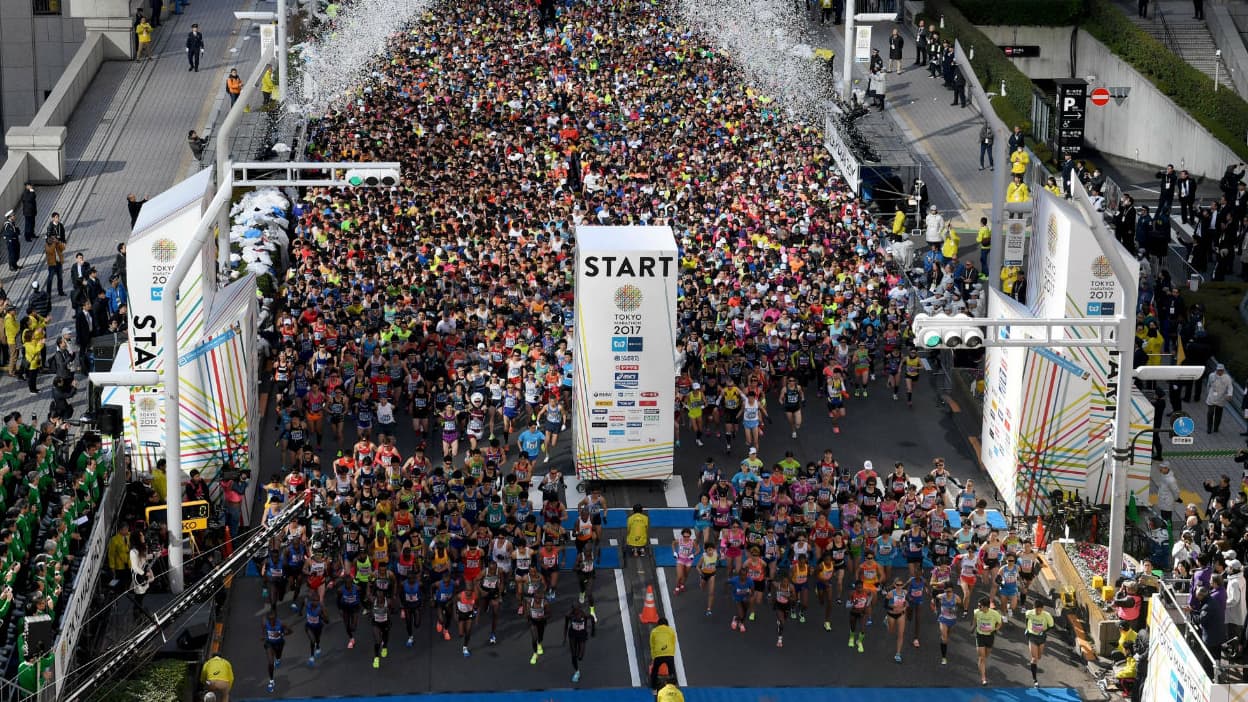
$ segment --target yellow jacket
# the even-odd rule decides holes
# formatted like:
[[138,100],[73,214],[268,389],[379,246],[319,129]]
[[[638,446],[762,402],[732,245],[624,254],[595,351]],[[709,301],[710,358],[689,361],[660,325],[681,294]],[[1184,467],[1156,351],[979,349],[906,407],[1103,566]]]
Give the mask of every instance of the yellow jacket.
[[225,659],[219,656],[214,656],[204,663],[202,667],[200,679],[201,683],[205,683],[211,680],[223,682],[229,687],[234,683],[234,676],[231,664]]
[[23,344],[28,365],[31,370],[37,370],[41,368],[42,356],[42,352],[45,346],[43,334],[32,334],[27,337]]
[[895,212],[892,228],[892,233],[895,235],[903,235],[905,231],[906,213],[900,209]]
[[632,513],[627,520],[627,533],[626,540],[628,545],[632,547],[645,547],[648,543],[648,539],[649,517],[643,513]]
[[1030,195],[1028,186],[1024,183],[1019,183],[1011,182],[1007,187],[1007,202],[1014,203],[1022,203],[1030,200]]
[[151,41],[152,32],[153,26],[145,20],[135,27],[135,32],[140,43],[147,43]]
[[954,229],[951,227],[947,229],[942,247],[941,252],[944,257],[952,259],[957,257],[960,246],[960,237]]
[[669,625],[661,624],[653,629],[650,634],[649,640],[652,659],[667,656],[675,656],[676,634],[673,628]]
[[4,315],[4,330],[6,342],[10,347],[17,343],[18,334],[20,330],[20,324],[15,311],[11,309]]
[[1021,174],[1025,173],[1030,162],[1030,158],[1025,150],[1016,150],[1010,157],[1012,174]]
[[272,69],[266,69],[262,76],[261,83],[261,92],[263,93],[272,94],[276,92],[276,84],[273,78],[273,73]]
[[990,249],[991,247],[992,234],[991,229],[987,226],[983,226],[978,231],[976,241],[982,249]]
[[123,570],[128,569],[130,564],[129,557],[129,538],[118,533],[112,536],[108,544],[107,553],[107,563],[109,568],[113,570]]

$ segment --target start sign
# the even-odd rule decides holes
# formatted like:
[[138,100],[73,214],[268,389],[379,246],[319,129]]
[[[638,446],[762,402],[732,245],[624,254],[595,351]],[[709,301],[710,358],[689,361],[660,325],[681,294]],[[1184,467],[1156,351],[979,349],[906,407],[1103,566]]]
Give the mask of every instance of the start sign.
[[1099,87],[1090,92],[1090,99],[1093,104],[1097,106],[1105,106],[1109,101],[1111,97],[1110,91],[1104,87]]
[[[183,533],[195,531],[201,531],[207,529],[210,507],[209,502],[202,500],[182,502],[182,527]],[[156,522],[163,522],[166,518],[167,506],[155,506],[146,508],[146,517],[149,524]]]

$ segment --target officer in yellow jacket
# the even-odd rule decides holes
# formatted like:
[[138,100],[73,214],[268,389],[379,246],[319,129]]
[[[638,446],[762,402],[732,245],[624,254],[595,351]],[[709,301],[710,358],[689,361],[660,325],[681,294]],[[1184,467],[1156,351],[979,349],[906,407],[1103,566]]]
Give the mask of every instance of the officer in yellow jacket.
[[943,241],[941,251],[943,262],[947,263],[957,259],[960,246],[960,237],[950,222],[946,230]]
[[1023,203],[1027,202],[1031,199],[1028,186],[1023,182],[1022,175],[1017,173],[1013,175],[1012,181],[1007,187],[1006,197],[1007,203]]

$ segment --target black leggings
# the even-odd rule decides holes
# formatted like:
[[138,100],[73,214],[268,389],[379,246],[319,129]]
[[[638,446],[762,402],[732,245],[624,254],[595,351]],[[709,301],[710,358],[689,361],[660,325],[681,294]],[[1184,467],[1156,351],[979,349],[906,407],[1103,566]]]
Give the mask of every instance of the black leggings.
[[412,606],[404,606],[403,610],[405,613],[405,626],[406,632],[409,637],[413,637],[415,629],[420,628],[421,610],[419,604]]
[[389,620],[382,622],[374,621],[373,625],[374,641],[374,655],[380,657],[382,648],[388,648],[388,644],[391,626]]
[[572,665],[575,670],[579,671],[579,662],[584,658],[587,645],[587,639],[583,638],[569,637],[569,647]]
[[547,622],[545,618],[540,619],[530,618],[530,628],[531,634],[532,650],[536,653],[539,645],[543,643]]

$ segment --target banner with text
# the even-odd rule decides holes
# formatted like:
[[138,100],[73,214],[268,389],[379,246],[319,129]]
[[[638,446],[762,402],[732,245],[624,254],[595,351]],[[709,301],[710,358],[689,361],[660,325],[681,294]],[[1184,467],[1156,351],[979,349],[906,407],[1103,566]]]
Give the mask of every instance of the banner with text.
[[613,227],[581,226],[576,231],[575,386],[574,448],[576,473],[582,480],[665,479],[673,472],[673,431],[676,369],[675,364],[676,284],[679,271],[679,253],[670,227]]

